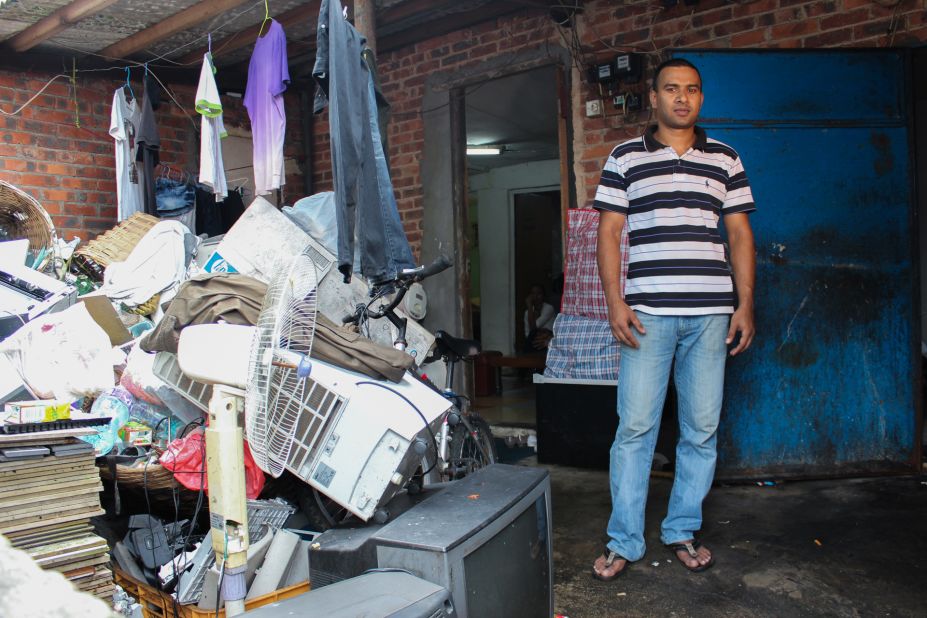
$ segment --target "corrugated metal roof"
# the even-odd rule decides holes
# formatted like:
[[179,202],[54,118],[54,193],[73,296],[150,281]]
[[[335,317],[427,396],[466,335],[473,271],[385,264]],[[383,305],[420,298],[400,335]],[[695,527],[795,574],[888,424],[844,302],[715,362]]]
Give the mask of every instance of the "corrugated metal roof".
[[[33,54],[100,55],[100,51],[138,61],[156,60],[163,64],[178,63],[192,68],[199,65],[199,52],[205,48],[207,33],[212,33],[214,43],[244,31],[252,39],[255,33],[247,30],[264,20],[264,0],[248,0],[238,3],[233,0],[36,0],[10,0],[0,7],[0,48]],[[448,31],[447,18],[459,15],[469,24],[481,19],[491,19],[505,11],[520,10],[532,5],[545,10],[547,0],[378,0],[377,5],[377,30],[384,35],[401,34],[396,44],[401,45],[435,36],[429,28],[429,21],[443,22],[440,27]],[[311,62],[314,50],[318,0],[268,0],[271,16],[279,16],[298,10],[284,26],[292,50],[291,59],[300,62]],[[214,56],[219,67],[240,65],[247,61],[253,48],[253,40],[242,46],[239,39],[224,53],[221,47],[214,47]],[[58,10],[74,12],[81,8],[80,16],[62,25],[50,36],[35,35],[35,30],[15,38]],[[196,15],[203,13],[209,15],[172,33],[164,25],[192,6]],[[152,40],[142,45],[125,43],[117,46],[118,52],[106,49],[140,33],[152,35]],[[353,5],[353,0],[342,0],[342,4]],[[158,25],[157,34],[147,30]]]

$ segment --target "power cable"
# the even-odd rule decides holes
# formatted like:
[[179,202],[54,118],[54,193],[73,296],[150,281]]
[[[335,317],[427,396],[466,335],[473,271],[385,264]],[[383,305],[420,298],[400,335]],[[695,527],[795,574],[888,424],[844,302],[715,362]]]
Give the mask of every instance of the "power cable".
[[437,464],[440,457],[440,453],[438,449],[437,439],[430,426],[427,419],[418,407],[409,400],[406,396],[394,389],[380,383],[371,381],[361,381],[356,383],[357,386],[367,385],[376,386],[394,394],[404,400],[421,418],[426,429],[430,435],[435,454],[435,460],[429,469],[423,472],[423,476],[429,474]]

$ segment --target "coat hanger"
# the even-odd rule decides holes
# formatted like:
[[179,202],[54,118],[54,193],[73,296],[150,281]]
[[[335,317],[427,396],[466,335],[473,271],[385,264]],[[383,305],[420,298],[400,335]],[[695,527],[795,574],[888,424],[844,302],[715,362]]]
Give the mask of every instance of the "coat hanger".
[[128,90],[132,100],[135,100],[136,98],[130,82],[131,68],[128,66],[125,67],[126,76],[126,80],[124,88]]
[[265,17],[261,24],[259,29],[258,38],[264,36],[263,32],[264,26],[268,21],[270,21],[268,0],[264,0],[265,8]]

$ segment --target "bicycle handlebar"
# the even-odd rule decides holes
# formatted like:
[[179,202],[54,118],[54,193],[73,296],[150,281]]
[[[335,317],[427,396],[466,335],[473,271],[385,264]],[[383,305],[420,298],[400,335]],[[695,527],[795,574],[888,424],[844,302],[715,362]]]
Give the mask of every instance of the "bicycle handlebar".
[[382,289],[388,286],[395,286],[397,290],[396,295],[388,305],[375,312],[366,311],[379,296],[375,294],[375,298],[365,305],[358,305],[357,310],[354,314],[343,317],[343,323],[360,323],[362,314],[366,312],[368,318],[377,319],[389,316],[402,300],[405,294],[413,283],[420,282],[429,277],[444,271],[453,264],[447,256],[442,254],[433,262],[427,266],[423,265],[410,269],[405,269],[397,274],[395,278],[381,282],[375,285],[375,289]]
[[407,274],[412,276],[412,281],[417,282],[443,271],[453,265],[448,257],[442,254],[431,264],[427,266],[421,266],[415,269],[403,271],[397,278],[405,277]]

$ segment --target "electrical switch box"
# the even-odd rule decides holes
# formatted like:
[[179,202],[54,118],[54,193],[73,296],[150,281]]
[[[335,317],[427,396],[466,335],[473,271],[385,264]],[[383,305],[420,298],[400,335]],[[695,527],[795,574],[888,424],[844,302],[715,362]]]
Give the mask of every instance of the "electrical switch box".
[[592,100],[586,102],[586,117],[593,117],[602,115],[603,111],[602,100]]
[[617,56],[614,61],[614,77],[624,83],[635,83],[639,81],[642,74],[643,63],[641,54],[635,53],[625,53]]
[[589,82],[594,83],[613,85],[618,82],[629,84],[638,82],[642,76],[643,62],[642,55],[637,53],[625,53],[617,56],[609,62],[593,64],[589,69]]

